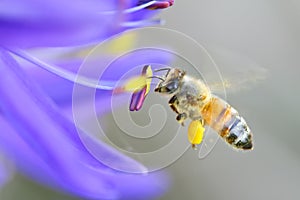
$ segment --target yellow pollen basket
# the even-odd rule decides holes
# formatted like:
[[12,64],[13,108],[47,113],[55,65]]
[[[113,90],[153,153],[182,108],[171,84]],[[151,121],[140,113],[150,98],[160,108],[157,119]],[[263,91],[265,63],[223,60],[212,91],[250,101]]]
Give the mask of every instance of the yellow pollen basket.
[[148,94],[150,90],[150,86],[152,81],[152,78],[149,78],[153,76],[153,72],[150,66],[149,66],[146,71],[146,88],[147,86],[145,95],[147,95]]
[[188,138],[189,142],[193,145],[197,145],[201,143],[202,142],[205,129],[202,124],[199,120],[195,120],[191,122],[188,128]]
[[124,91],[129,92],[135,92],[141,90],[145,87],[146,87],[146,93],[145,95],[149,93],[150,89],[150,85],[152,80],[152,78],[150,78],[153,74],[151,67],[150,66],[146,68],[146,73],[140,76],[138,76],[131,78],[124,84],[123,89]]

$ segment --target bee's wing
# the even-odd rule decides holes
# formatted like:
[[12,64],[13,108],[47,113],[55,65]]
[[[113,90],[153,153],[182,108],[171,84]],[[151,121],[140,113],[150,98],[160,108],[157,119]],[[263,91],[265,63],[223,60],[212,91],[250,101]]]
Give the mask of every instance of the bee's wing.
[[203,73],[204,75],[204,80],[211,90],[214,93],[218,94],[226,92],[235,92],[244,89],[250,88],[254,86],[261,81],[266,79],[267,75],[267,70],[256,63],[251,59],[241,54],[227,49],[217,48],[213,48],[208,51],[211,53],[212,57],[218,68],[219,74],[217,75],[212,73],[208,71]]
[[[226,49],[226,50],[219,48],[212,49],[208,49],[217,66],[220,73],[216,74],[217,73],[212,74],[209,70],[202,72],[203,76],[202,77],[213,93],[217,94],[223,97],[223,93],[234,92],[244,89],[250,88],[261,81],[266,79],[267,75],[267,70],[256,63],[250,59],[240,54]],[[204,135],[204,139],[199,147],[199,158],[202,159],[206,157],[213,149],[221,137],[212,129],[206,125],[206,130]]]
[[241,90],[249,89],[253,87],[259,83],[261,81],[265,80],[266,76],[265,77],[266,71],[262,68],[260,69],[251,69],[246,72],[240,73],[236,73],[235,76],[231,75],[223,75],[222,77],[222,81],[220,82],[211,82],[207,83],[212,92],[216,94],[224,93],[224,92],[228,93],[237,92]]
[[206,125],[206,129],[203,140],[200,146],[199,145],[199,149],[198,158],[200,159],[204,159],[213,149],[217,143],[220,137],[214,130],[207,126]]

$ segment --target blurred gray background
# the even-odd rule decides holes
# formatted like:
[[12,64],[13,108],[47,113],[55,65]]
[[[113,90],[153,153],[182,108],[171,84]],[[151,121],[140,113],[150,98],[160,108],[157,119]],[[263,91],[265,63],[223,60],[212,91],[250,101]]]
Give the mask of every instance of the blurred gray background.
[[[197,152],[190,149],[176,162],[164,169],[170,175],[172,184],[169,190],[161,199],[187,199],[191,200],[208,199],[212,200],[227,199],[235,200],[240,199],[298,199],[300,182],[300,148],[298,144],[300,139],[299,129],[300,91],[298,87],[300,80],[299,58],[300,46],[299,32],[300,24],[300,2],[296,0],[226,0],[221,1],[215,0],[175,0],[174,6],[162,13],[160,17],[166,20],[165,27],[177,30],[191,36],[199,43],[205,46],[220,67],[225,64],[233,58],[218,54],[219,50],[233,52],[246,57],[261,66],[268,70],[266,79],[249,89],[226,95],[227,99],[246,119],[254,134],[255,144],[254,150],[249,153],[242,153],[233,150],[220,140],[210,155],[203,160],[199,160]],[[22,177],[18,176],[0,191],[0,199],[6,200],[17,199],[74,199],[51,191],[35,184]],[[242,67],[244,59],[240,61]],[[177,126],[176,121],[173,126]]]

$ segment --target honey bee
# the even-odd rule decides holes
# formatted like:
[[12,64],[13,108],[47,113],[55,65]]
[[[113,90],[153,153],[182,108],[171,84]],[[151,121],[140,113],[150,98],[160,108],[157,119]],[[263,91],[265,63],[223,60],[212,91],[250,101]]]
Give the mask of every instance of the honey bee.
[[[171,108],[177,115],[176,120],[183,125],[186,119],[190,119],[193,121],[200,121],[202,126],[209,126],[215,131],[231,146],[240,150],[253,150],[252,133],[243,117],[241,117],[237,111],[225,101],[212,93],[207,85],[200,79],[187,75],[185,71],[177,68],[168,68],[166,69],[160,69],[155,71],[167,70],[165,77],[161,79],[154,91],[163,94],[171,95],[169,102]],[[192,144],[194,148],[196,144]]]

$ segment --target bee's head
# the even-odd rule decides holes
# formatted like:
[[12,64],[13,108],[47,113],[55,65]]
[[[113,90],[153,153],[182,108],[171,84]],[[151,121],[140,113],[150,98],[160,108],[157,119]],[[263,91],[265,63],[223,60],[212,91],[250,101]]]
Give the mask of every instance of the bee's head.
[[[175,68],[170,68],[165,76],[165,78],[161,81],[159,83],[155,89],[154,91],[156,92],[168,94],[172,94],[176,92],[178,89],[180,85],[182,79],[185,74],[185,71]],[[156,70],[159,71],[161,70]]]

